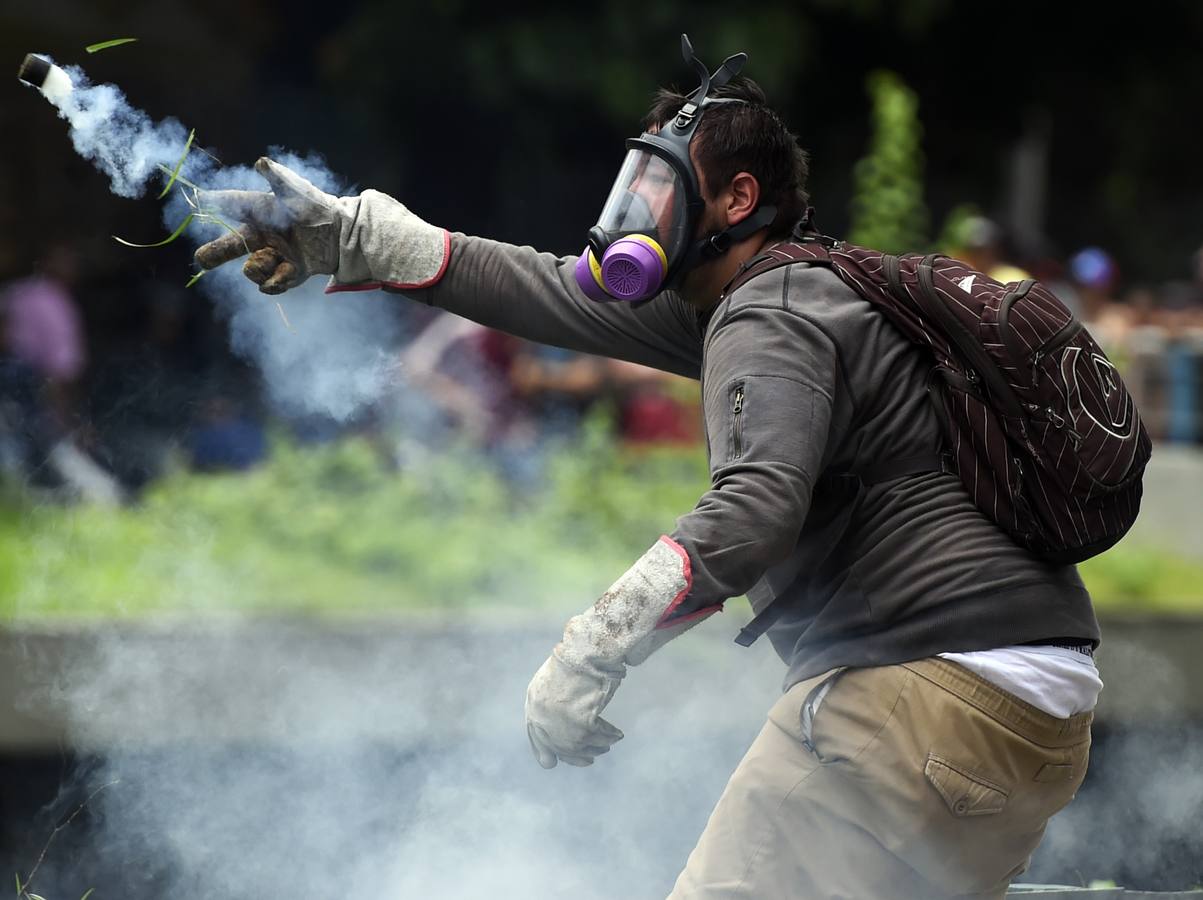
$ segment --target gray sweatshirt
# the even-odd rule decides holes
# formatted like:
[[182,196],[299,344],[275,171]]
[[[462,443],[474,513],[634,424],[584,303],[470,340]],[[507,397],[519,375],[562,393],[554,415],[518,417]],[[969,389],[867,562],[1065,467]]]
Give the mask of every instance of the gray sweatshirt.
[[931,472],[863,487],[833,475],[940,450],[940,428],[925,388],[930,362],[881,313],[825,269],[801,264],[773,270],[745,283],[705,316],[668,291],[642,307],[592,302],[575,286],[574,259],[456,234],[446,275],[438,284],[409,296],[523,338],[592,354],[614,357],[700,379],[712,485],[692,510],[679,518],[671,535],[689,554],[694,582],[681,614],[747,593],[757,611],[774,601],[783,611],[767,634],[788,666],[786,686],[837,666],[881,666],[935,655],[1057,639],[1097,643],[1100,635],[1089,597],[1073,566],[1048,564],[1018,545],[976,508],[957,476]]

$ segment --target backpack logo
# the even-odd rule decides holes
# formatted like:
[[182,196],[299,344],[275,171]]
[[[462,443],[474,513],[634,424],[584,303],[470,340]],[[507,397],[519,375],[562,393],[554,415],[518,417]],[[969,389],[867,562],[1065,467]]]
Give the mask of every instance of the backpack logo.
[[1110,398],[1111,394],[1118,388],[1117,377],[1115,368],[1107,359],[1096,354],[1092,354],[1092,359],[1094,363],[1096,374],[1103,389],[1104,398]]
[[976,278],[976,274],[971,274],[958,282],[958,287],[967,293],[969,293]]
[[1067,347],[1061,362],[1061,369],[1066,387],[1066,404],[1076,427],[1085,418],[1113,437],[1125,439],[1131,436],[1135,422],[1132,399],[1127,392],[1118,390],[1120,382],[1116,369],[1106,358],[1098,354],[1090,354],[1089,361],[1093,365],[1086,368],[1086,381],[1091,381],[1090,374],[1095,375],[1094,384],[1082,385],[1079,380],[1079,360],[1081,347]]

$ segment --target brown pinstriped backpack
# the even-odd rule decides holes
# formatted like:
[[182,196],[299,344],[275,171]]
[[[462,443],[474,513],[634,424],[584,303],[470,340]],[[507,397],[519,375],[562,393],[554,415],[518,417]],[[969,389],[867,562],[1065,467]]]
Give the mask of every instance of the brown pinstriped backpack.
[[933,254],[892,255],[846,244],[806,229],[809,215],[790,240],[749,261],[727,288],[728,294],[753,277],[780,266],[800,263],[827,266],[863,298],[875,304],[911,341],[924,347],[935,361],[929,385],[949,447],[942,458],[900,460],[856,475],[867,484],[921,471],[956,471],[978,507],[1025,547],[1056,563],[1080,562],[1116,544],[1136,520],[1142,491],[1141,477],[1151,453],[1151,441],[1120,375],[1082,324],[1044,285],[1034,279],[1004,285],[956,260]]

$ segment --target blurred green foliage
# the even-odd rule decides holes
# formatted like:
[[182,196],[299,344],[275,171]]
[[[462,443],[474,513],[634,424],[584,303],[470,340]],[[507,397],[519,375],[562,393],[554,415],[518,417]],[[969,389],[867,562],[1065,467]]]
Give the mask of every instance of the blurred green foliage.
[[972,203],[964,203],[956,206],[947,215],[935,242],[935,247],[939,252],[955,254],[967,246],[970,236],[970,224],[973,219],[983,215],[979,207]]
[[[138,506],[119,510],[0,504],[0,620],[158,615],[435,613],[485,607],[511,614],[572,613],[598,594],[661,534],[672,530],[675,517],[691,509],[708,482],[702,450],[622,450],[611,441],[604,418],[590,420],[578,441],[550,455],[541,490],[521,497],[480,457],[458,452],[417,461],[400,473],[388,472],[370,443],[355,440],[313,449],[279,443],[269,464],[249,473],[207,476],[179,472],[158,484]],[[1203,611],[1203,565],[1151,549],[1122,545],[1081,567],[1100,608]]]
[[1097,607],[1104,609],[1129,610],[1155,610],[1203,613],[1203,561],[1183,557],[1157,547],[1124,542],[1105,553],[1079,565],[1079,569],[1083,579],[1090,589]]
[[124,509],[0,506],[0,618],[221,612],[342,612],[431,611],[489,605],[523,610],[556,607],[578,609],[587,596],[598,594],[662,533],[672,530],[674,516],[691,508],[706,482],[705,457],[699,452],[618,453],[604,436],[604,425],[589,426],[579,443],[551,457],[542,491],[527,500],[516,496],[487,462],[464,453],[426,458],[401,474],[386,472],[376,451],[363,440],[304,450],[280,443],[269,465],[245,474],[201,476],[181,472],[162,481],[136,507]]
[[924,200],[922,129],[918,115],[918,97],[895,72],[880,70],[870,73],[867,79],[867,89],[872,101],[872,134],[867,155],[856,163],[853,171],[855,190],[851,205],[851,223],[848,238],[851,242],[893,253],[920,251],[927,246],[929,216]]

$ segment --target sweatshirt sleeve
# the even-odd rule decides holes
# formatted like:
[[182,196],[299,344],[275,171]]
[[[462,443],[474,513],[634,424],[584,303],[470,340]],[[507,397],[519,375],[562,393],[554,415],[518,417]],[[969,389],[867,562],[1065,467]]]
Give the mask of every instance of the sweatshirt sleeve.
[[574,281],[575,256],[557,257],[547,252],[454,233],[447,271],[433,287],[405,292],[409,297],[528,340],[582,352],[621,359],[696,379],[700,376],[701,330],[696,313],[673,292],[664,292],[641,306],[623,302],[605,303],[589,300]]
[[[810,507],[812,490],[822,471],[826,448],[837,443],[830,434],[836,392],[840,384],[836,346],[823,330],[799,313],[782,307],[779,278],[776,304],[747,302],[719,313],[708,337],[703,392],[712,485],[691,512],[681,517],[672,536],[689,554],[694,581],[689,596],[678,611],[685,615],[747,592],[770,567],[784,560],[794,549]],[[771,274],[756,282],[773,281]]]

